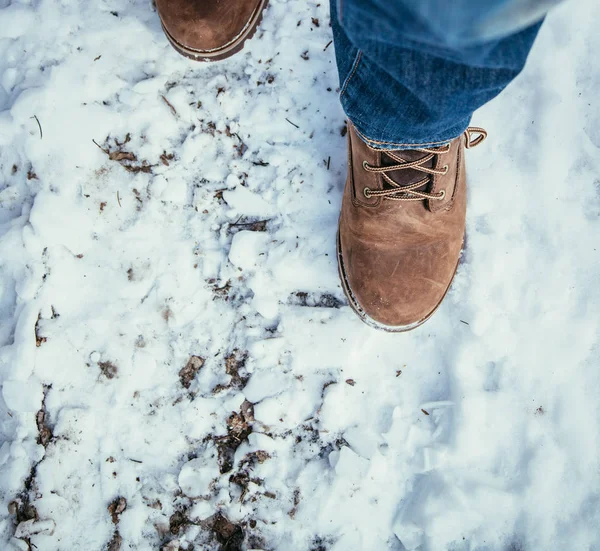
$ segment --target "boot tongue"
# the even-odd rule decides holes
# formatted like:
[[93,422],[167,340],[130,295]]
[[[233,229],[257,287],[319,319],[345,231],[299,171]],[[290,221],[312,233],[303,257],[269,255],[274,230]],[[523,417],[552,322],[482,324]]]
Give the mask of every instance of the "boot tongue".
[[[420,170],[412,169],[393,170],[386,173],[390,179],[402,186],[410,185],[423,179],[428,175]],[[424,158],[429,154],[416,150],[395,150],[394,154],[405,161],[411,162]],[[381,157],[381,166],[386,167],[400,164],[382,150]],[[426,168],[434,168],[435,157],[421,166]],[[428,191],[431,180],[416,189],[419,191]],[[394,188],[382,177],[383,189],[389,189]]]

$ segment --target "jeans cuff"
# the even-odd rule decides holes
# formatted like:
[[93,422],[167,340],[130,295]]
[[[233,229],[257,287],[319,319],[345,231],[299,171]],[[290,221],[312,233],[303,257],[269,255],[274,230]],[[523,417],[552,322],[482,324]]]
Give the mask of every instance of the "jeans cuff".
[[364,126],[359,121],[355,121],[348,117],[350,122],[354,127],[359,137],[372,149],[390,150],[415,149],[430,147],[438,147],[449,143],[463,134],[469,125],[470,119],[448,130],[441,135],[432,136],[410,137],[380,136],[376,130]]

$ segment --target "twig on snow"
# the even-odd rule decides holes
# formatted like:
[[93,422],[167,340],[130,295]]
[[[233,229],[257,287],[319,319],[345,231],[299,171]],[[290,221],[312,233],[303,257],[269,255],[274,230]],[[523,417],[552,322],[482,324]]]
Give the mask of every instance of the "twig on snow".
[[92,139],[92,142],[102,151],[106,154],[108,155],[109,153],[110,152],[98,144],[95,140],[96,139]]
[[170,103],[164,95],[161,96],[163,100],[170,109],[173,115],[176,116],[177,116],[177,112],[173,105]]
[[40,139],[44,138],[43,137],[43,134],[41,125],[39,120],[37,116],[35,114],[30,118],[34,118],[36,121],[38,125],[40,133]]

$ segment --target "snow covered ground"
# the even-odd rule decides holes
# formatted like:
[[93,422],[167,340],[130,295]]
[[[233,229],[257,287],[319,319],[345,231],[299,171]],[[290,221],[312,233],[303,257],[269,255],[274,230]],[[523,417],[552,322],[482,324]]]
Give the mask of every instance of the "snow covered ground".
[[588,551],[600,549],[600,284],[600,129],[599,4],[591,0],[569,1],[549,17],[523,75],[499,98],[476,114],[474,122],[489,129],[490,140],[469,155],[470,194],[467,249],[450,296],[432,320],[411,334],[381,334],[362,324],[349,309],[339,287],[335,258],[335,231],[345,173],[344,117],[340,109],[326,3],[272,0],[261,28],[240,56],[219,64],[202,65],[180,58],[167,44],[149,0],[0,0],[0,548],[10,550],[382,551]]

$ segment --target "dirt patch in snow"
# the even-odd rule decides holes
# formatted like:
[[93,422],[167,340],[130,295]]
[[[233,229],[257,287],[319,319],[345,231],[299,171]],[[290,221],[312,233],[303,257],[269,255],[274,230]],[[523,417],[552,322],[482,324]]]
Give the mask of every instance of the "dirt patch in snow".
[[205,359],[198,356],[191,356],[185,366],[180,370],[179,374],[180,382],[184,388],[189,389],[193,380],[196,376],[205,363]]

